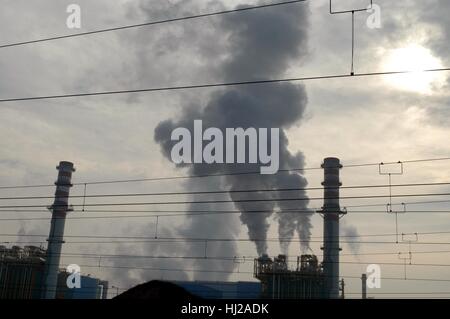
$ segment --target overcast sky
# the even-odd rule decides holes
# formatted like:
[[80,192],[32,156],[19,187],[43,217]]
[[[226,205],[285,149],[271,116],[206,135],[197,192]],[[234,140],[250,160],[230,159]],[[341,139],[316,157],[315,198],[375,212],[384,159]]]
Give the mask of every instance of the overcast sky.
[[[349,73],[351,60],[351,15],[329,15],[328,0],[314,0],[285,6],[119,31],[0,49],[0,99],[44,95],[171,86],[253,79],[260,67],[262,77],[298,77]],[[194,107],[200,113],[221,89],[188,90],[4,103],[0,103],[0,185],[52,184],[56,176],[55,166],[62,160],[75,162],[74,182],[178,176],[189,173],[188,169],[179,169],[165,157],[154,137],[155,128],[164,120],[183,121]],[[441,73],[332,79],[294,83],[305,93],[305,103],[300,116],[284,126],[292,154],[303,153],[305,167],[319,167],[324,157],[338,156],[344,165],[448,157],[450,153],[449,73]],[[381,9],[381,29],[370,29],[366,23],[370,13],[356,13],[355,73],[429,69],[449,66],[450,20],[450,2],[445,0],[375,0]],[[273,1],[126,0],[114,1],[6,0],[0,12],[0,44],[228,9],[244,4],[269,3]],[[230,237],[248,238],[246,226],[242,225],[238,215],[184,218],[160,218],[157,233],[169,236]],[[204,254],[204,244],[168,243],[136,244],[65,244],[64,253],[122,254],[183,256]],[[65,235],[155,236],[155,219],[130,217],[118,219],[68,220]],[[123,288],[151,279],[253,280],[253,275],[243,273],[225,274],[159,271],[113,270],[82,267],[82,271],[97,276]],[[62,265],[74,262],[86,265],[123,265],[159,268],[196,269],[224,269],[244,272],[253,270],[253,259],[241,264],[220,262],[146,259],[84,259],[63,257]],[[361,244],[358,248],[343,243],[342,260],[362,262],[362,264],[341,264],[341,276],[361,276],[367,263],[385,262],[402,263],[395,253],[408,251],[408,244]],[[187,183],[182,180],[88,186],[87,194],[180,191],[187,187],[201,190],[227,187],[221,179],[215,178]],[[349,208],[343,222],[342,233],[387,234],[395,233],[395,218],[387,213],[369,214],[358,213],[362,208]],[[393,184],[449,182],[449,161],[404,164],[404,175],[393,177]],[[399,214],[399,232],[445,232],[450,230],[448,214],[426,213]],[[368,293],[426,292],[449,291],[449,282],[406,281],[384,280],[381,288]],[[388,176],[379,176],[377,166],[343,169],[340,176],[344,186],[386,184]],[[0,221],[0,234],[48,234],[49,220]],[[273,36],[271,27],[263,28],[264,10],[269,18],[298,11],[298,23],[289,29],[302,31],[301,35],[283,33]],[[255,246],[251,241],[225,244],[208,243],[208,256],[227,256],[228,252],[241,256],[256,256]],[[411,278],[448,278],[448,267],[409,266],[406,274]],[[263,27],[255,36],[262,45],[251,51],[250,44],[239,42],[243,20]],[[66,27],[66,8],[71,2],[81,5],[82,30],[73,31]],[[450,253],[413,254],[413,263],[450,264]],[[322,218],[316,214],[312,219],[312,251],[321,256]],[[55,189],[51,188],[0,190],[2,196],[37,195],[52,196]],[[449,193],[449,186],[394,188],[394,193]],[[49,213],[2,212],[2,218],[49,218]],[[324,176],[322,170],[310,170],[304,175],[310,187],[319,187]],[[407,210],[449,210],[448,202],[407,206]],[[342,190],[342,196],[387,194],[387,189]],[[419,235],[419,242],[450,242],[450,234]],[[384,265],[381,272],[384,277],[404,277],[403,267]],[[342,201],[342,206],[388,203],[386,198]],[[348,278],[346,287],[350,297],[359,297],[360,279]],[[413,244],[412,249],[418,251],[448,250],[448,245]],[[344,9],[368,6],[369,0],[339,1]],[[396,203],[448,199],[441,197],[399,198]],[[40,239],[0,235],[0,241],[35,241]],[[184,210],[186,206],[153,206],[126,208]],[[270,219],[269,238],[277,238],[277,219]],[[290,245],[291,262],[300,254],[299,242]],[[278,243],[269,242],[269,253],[274,256],[281,251]],[[189,233],[189,226],[193,224],[204,227],[204,234]],[[388,251],[391,255],[350,255]],[[309,208],[321,208],[321,201],[310,201]],[[73,212],[72,217],[103,214]],[[72,194],[82,195],[83,187],[73,187]],[[374,238],[381,241],[395,241],[395,236]],[[310,191],[309,197],[322,197],[321,191]],[[164,201],[168,197],[150,197],[148,201]],[[271,50],[278,60],[264,59]],[[363,208],[382,212],[386,207]],[[220,206],[224,209],[237,209],[231,204]],[[360,241],[373,241],[373,237],[360,237]],[[122,216],[143,214],[118,212]],[[80,203],[82,199],[74,198],[72,204]],[[193,218],[205,218],[200,222],[193,222]],[[273,48],[274,43],[287,45]],[[180,196],[170,200],[191,198]],[[50,204],[50,199],[38,203]]]

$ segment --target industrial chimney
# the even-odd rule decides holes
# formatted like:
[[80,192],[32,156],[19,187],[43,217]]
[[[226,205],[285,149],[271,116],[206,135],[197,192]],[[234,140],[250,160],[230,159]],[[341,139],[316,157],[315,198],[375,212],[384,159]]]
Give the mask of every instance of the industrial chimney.
[[68,205],[69,191],[72,186],[71,182],[72,174],[75,171],[74,164],[70,162],[62,161],[56,169],[59,171],[57,181],[55,182],[56,188],[55,197],[53,205],[48,208],[52,211],[51,225],[48,242],[45,271],[45,287],[43,295],[43,299],[54,299],[56,294],[60,257],[63,241],[65,222],[67,212],[73,209]]
[[367,299],[367,276],[366,274],[362,274],[361,281],[362,279],[362,299]]
[[339,254],[340,250],[339,243],[339,218],[346,213],[341,211],[339,201],[339,189],[341,185],[339,178],[339,171],[342,167],[338,158],[325,158],[322,167],[324,170],[324,181],[322,184],[324,187],[324,204],[320,213],[324,219],[324,235],[323,256],[323,268],[325,279],[325,287],[329,299],[335,299],[339,298]]

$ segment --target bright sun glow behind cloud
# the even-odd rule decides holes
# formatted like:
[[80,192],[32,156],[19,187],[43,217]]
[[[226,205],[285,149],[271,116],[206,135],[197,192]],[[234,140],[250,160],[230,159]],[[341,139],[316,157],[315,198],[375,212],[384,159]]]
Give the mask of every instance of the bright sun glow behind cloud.
[[440,59],[436,58],[429,49],[418,45],[412,45],[404,48],[389,50],[385,53],[385,57],[383,61],[383,71],[416,71],[413,73],[386,77],[386,82],[390,85],[399,89],[427,94],[431,94],[434,89],[438,89],[444,85],[447,76],[441,72],[420,72],[427,69],[435,69],[443,67]]

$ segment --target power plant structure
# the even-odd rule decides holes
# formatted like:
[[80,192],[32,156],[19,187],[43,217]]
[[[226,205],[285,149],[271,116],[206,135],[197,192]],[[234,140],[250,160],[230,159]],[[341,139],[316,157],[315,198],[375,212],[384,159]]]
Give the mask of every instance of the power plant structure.
[[322,184],[324,187],[324,204],[322,208],[318,213],[322,215],[324,220],[323,247],[323,271],[325,278],[325,289],[327,293],[326,299],[335,299],[339,298],[339,254],[341,249],[339,245],[339,220],[346,212],[340,210],[339,191],[341,184],[339,176],[339,172],[342,167],[338,158],[331,157],[325,159],[322,167],[324,170],[324,181]]
[[0,246],[0,299],[39,299],[42,294],[43,273],[45,265],[45,250],[40,247],[30,246],[21,247],[13,245],[10,249],[5,246]]
[[69,193],[71,186],[72,174],[75,170],[73,162],[61,161],[57,167],[58,173],[54,202],[48,209],[52,211],[52,216],[47,248],[32,246],[13,246],[9,248],[5,246],[0,246],[0,299],[106,299],[108,291],[108,282],[93,277],[80,275],[81,287],[69,288],[67,284],[67,279],[71,274],[60,268],[60,258],[62,248],[66,216],[72,209],[69,205]]
[[[0,246],[0,299],[19,299],[23,300],[32,299],[41,299],[43,294],[44,286],[44,272],[46,268],[46,257],[47,253],[44,248],[35,246],[26,246],[22,247],[16,246],[9,248],[5,246]],[[57,268],[57,281],[55,299],[106,299],[108,291],[108,282],[89,276],[80,275],[81,288],[71,288],[67,287],[67,279],[69,274],[65,271]]]
[[281,255],[272,259],[265,255],[254,260],[254,277],[262,281],[262,298],[285,299],[339,299],[339,291],[344,292],[342,282],[342,289],[339,274],[339,255],[340,251],[339,240],[339,220],[346,212],[340,210],[339,193],[340,183],[339,172],[342,167],[338,158],[330,157],[324,159],[322,166],[324,170],[324,203],[322,208],[318,213],[324,218],[323,253],[323,260],[320,265],[315,255],[303,255],[297,258],[297,267],[293,270],[288,268],[287,256]]
[[[287,255],[279,255],[272,259],[268,255],[264,255],[254,260],[254,277],[259,280],[260,284],[243,282],[239,285],[227,285],[228,295],[243,296],[245,291],[250,289],[255,297],[260,286],[259,297],[271,299],[337,299],[344,296],[344,285],[339,276],[339,219],[347,213],[340,209],[340,189],[341,185],[339,173],[342,166],[338,158],[330,157],[325,159],[321,167],[324,169],[324,180],[322,184],[324,189],[324,201],[321,210],[317,211],[323,218],[323,261],[319,262],[317,256],[310,254],[297,257],[297,264],[294,269],[290,269]],[[67,213],[73,210],[69,203],[69,193],[72,186],[72,174],[75,170],[73,162],[61,161],[57,167],[58,173],[54,202],[49,208],[52,212],[52,216],[47,251],[41,247],[26,246],[23,248],[15,246],[10,249],[0,245],[0,298],[6,298],[33,299],[37,298],[52,299],[66,299],[87,297],[98,298],[106,298],[107,283],[94,278],[84,276],[84,281],[91,289],[85,292],[68,289],[65,281],[69,274],[60,268],[60,258],[62,249],[65,224]],[[208,287],[210,294],[215,296],[219,294],[221,285],[203,282],[201,287]],[[362,275],[362,298],[367,298],[367,277]],[[195,290],[196,286],[188,283],[184,284]]]
[[45,270],[45,288],[43,292],[43,299],[55,299],[57,289],[58,273],[63,240],[65,223],[67,213],[72,210],[68,203],[70,189],[73,185],[71,183],[72,174],[75,170],[73,162],[61,161],[57,167],[58,173],[58,177],[55,183],[56,187],[54,203],[49,208],[52,212],[51,226],[48,241],[48,245]]
[[287,256],[283,255],[274,258],[273,260],[266,255],[254,260],[254,277],[260,280],[262,285],[261,290],[261,297],[267,299],[321,299],[325,298],[325,282],[323,272],[315,255],[303,255],[297,258],[297,266],[295,270],[290,270],[288,266]]

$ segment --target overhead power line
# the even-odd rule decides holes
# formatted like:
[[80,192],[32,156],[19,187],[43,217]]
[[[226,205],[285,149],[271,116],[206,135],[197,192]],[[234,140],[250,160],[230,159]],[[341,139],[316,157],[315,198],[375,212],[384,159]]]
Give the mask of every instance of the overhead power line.
[[[64,238],[76,238],[117,240],[115,239],[128,240],[126,241],[114,241],[115,243],[122,242],[136,242],[133,240],[143,240],[143,242],[194,242],[202,243],[209,242],[295,242],[299,243],[308,242],[334,242],[331,240],[313,240],[323,238],[321,237],[312,237],[308,240],[285,237],[263,238],[225,238],[203,237],[175,237],[153,236],[121,236],[117,235],[113,236],[99,235],[64,235]],[[49,235],[41,234],[0,234],[0,236],[7,237],[19,237],[17,238],[36,237],[47,238]],[[436,231],[432,232],[425,232],[405,233],[402,235],[414,235],[418,236],[429,235],[441,235],[450,234],[450,231]],[[376,234],[340,236],[346,238],[371,237],[381,237],[394,236],[397,234]],[[379,243],[400,244],[392,241],[357,241],[351,240],[349,241],[339,241],[342,243]],[[401,242],[401,244],[414,244],[418,245],[425,244],[450,244],[446,242],[406,242]]]
[[[241,214],[242,212],[238,210],[154,210],[83,210],[73,210],[76,212],[85,214],[84,216],[78,217],[69,217],[68,220],[81,220],[86,219],[90,220],[119,219],[128,218],[126,219],[141,218],[152,218],[185,217],[205,216],[229,214]],[[250,214],[271,213],[280,214],[305,213],[310,213],[310,210],[306,211],[295,209],[286,209],[282,211],[262,210],[251,210],[245,213]],[[437,214],[446,214],[450,213],[449,210],[409,210],[405,213],[417,213],[424,214],[428,213]],[[0,221],[29,221],[36,220],[49,221],[51,216],[47,217],[38,218],[1,218]],[[7,213],[43,213],[48,214],[48,210],[0,210],[0,212]],[[85,216],[88,214],[107,213],[151,213],[153,214],[137,215],[121,215]],[[351,214],[355,213],[360,214],[381,214],[386,215],[386,210],[378,211],[352,210],[347,212]],[[406,205],[420,204],[423,202],[410,202]],[[317,208],[310,208],[314,211],[320,210]],[[377,205],[386,207],[386,204],[381,204]],[[435,201],[438,202],[450,202],[450,201]]]
[[0,99],[0,103],[24,101],[29,101],[72,98],[80,97],[115,95],[135,93],[145,93],[152,92],[175,91],[208,88],[228,87],[248,85],[255,85],[270,84],[294,82],[317,80],[353,78],[357,78],[373,76],[387,76],[405,74],[410,74],[436,72],[450,71],[450,67],[443,67],[445,68],[427,69],[418,71],[416,70],[393,71],[362,73],[356,73],[352,75],[346,74],[340,74],[291,78],[277,79],[259,80],[245,81],[227,82],[208,84],[186,85],[176,86],[158,87],[138,89],[128,89],[109,91],[104,91],[80,93],[34,96],[27,97],[9,98]]
[[[243,212],[239,210],[219,210],[215,209],[201,210],[162,210],[158,209],[152,210],[118,209],[119,210],[105,209],[92,209],[78,210],[74,209],[73,212],[94,214],[101,213],[156,213],[151,215],[141,215],[135,216],[127,215],[121,216],[117,215],[105,216],[95,216],[73,217],[66,219],[99,218],[112,218],[116,217],[119,218],[147,217],[151,218],[160,217],[185,216],[204,215],[229,214],[239,214]],[[249,214],[270,213],[311,213],[311,211],[316,212],[322,208],[313,207],[306,210],[300,210],[296,208],[288,208],[281,210],[249,210],[245,212]],[[386,214],[387,210],[373,211],[375,210],[348,210],[348,208],[381,207],[386,207],[386,203],[378,203],[380,204],[358,205],[347,205],[342,207],[349,213],[378,214]],[[48,209],[39,210],[35,209],[0,209],[0,213],[42,213],[49,214]],[[436,201],[422,201],[406,202],[400,203],[407,206],[416,205],[442,203],[450,203],[450,200],[438,200]],[[450,213],[450,210],[407,210],[406,213]]]
[[[403,204],[409,205],[413,205],[430,204],[446,203],[450,203],[450,200],[437,200],[433,201],[423,201],[407,202]],[[345,208],[355,208],[374,207],[386,207],[386,203],[380,203],[378,204],[371,204],[351,205],[345,205]],[[401,205],[401,203],[398,203],[398,205]]]
[[[251,193],[274,192],[308,191],[315,190],[338,189],[356,189],[379,188],[409,187],[441,186],[450,185],[450,182],[438,182],[434,183],[419,183],[397,184],[390,185],[386,184],[380,185],[364,185],[348,186],[326,187],[317,187],[295,188],[283,188],[261,189],[235,190],[219,190],[211,191],[167,192],[143,193],[113,194],[76,195],[71,195],[70,198],[92,198],[115,197],[125,197],[160,196],[187,195],[235,194],[236,193]],[[44,199],[53,199],[55,196],[20,196],[18,197],[0,197],[0,200],[21,200]]]
[[[140,202],[118,203],[87,203],[70,205],[73,207],[90,207],[113,206],[134,206],[157,205],[173,205],[208,204],[237,203],[279,202],[300,201],[304,201],[323,200],[323,197],[298,197],[294,198],[281,198],[259,199],[237,199],[233,200],[229,199],[223,200],[205,200],[183,201]],[[362,199],[389,198],[425,197],[440,196],[450,196],[450,193],[423,193],[421,194],[416,194],[376,195],[354,196],[344,196],[336,197],[336,199]],[[5,205],[0,207],[0,209],[23,208],[49,208],[49,205]],[[50,207],[55,208],[62,207],[66,209],[67,205],[55,204]],[[334,198],[327,197],[327,199],[332,199]]]
[[104,33],[123,30],[158,25],[175,22],[183,21],[222,15],[241,12],[287,5],[294,4],[307,1],[308,0],[294,0],[261,5],[241,7],[234,9],[201,14],[187,16],[147,22],[143,23],[127,25],[84,32],[57,36],[48,37],[32,40],[12,43],[0,45],[0,49],[4,48],[27,45],[30,44],[53,41],[70,38],[86,36],[95,34]]
[[[207,174],[200,174],[180,176],[163,177],[159,177],[135,179],[129,179],[106,181],[91,181],[76,183],[73,185],[91,185],[125,183],[141,182],[170,180],[185,179],[200,178],[215,177],[234,176],[245,175],[259,175],[261,171],[257,170],[258,171],[241,171],[225,173]],[[387,165],[415,163],[429,162],[448,161],[450,160],[450,156],[446,157],[432,158],[409,160],[401,161],[396,161],[372,163],[358,163],[345,165],[341,168],[354,168],[376,166],[383,165]],[[319,165],[315,167],[297,168],[283,169],[279,169],[277,173],[281,173],[298,172],[318,170],[323,170],[323,168]],[[48,186],[54,186],[53,184]]]
[[[243,239],[239,240],[233,239],[214,240],[206,238],[194,238],[191,240],[185,238],[183,239],[173,240],[157,238],[158,239],[146,240],[118,240],[110,241],[112,240],[104,241],[95,240],[77,241],[65,241],[64,245],[71,244],[109,244],[141,244],[145,243],[150,244],[171,243],[175,243],[192,242],[201,244],[214,242],[251,242],[251,239]],[[365,244],[380,244],[393,245],[391,244],[400,245],[450,245],[450,242],[406,242],[386,241],[340,241],[340,243]],[[0,241],[0,244],[42,244],[46,243],[46,240],[39,241]],[[289,242],[298,243],[304,242],[313,243],[324,243],[320,240],[315,240],[305,241],[293,239]],[[279,243],[279,240],[275,241]]]
[[[210,174],[200,174],[180,176],[158,177],[148,178],[130,179],[95,181],[88,181],[75,183],[71,184],[75,186],[96,185],[111,184],[127,183],[146,182],[171,180],[217,177],[246,175],[259,175],[261,171],[237,171],[237,172]],[[431,162],[446,161],[450,161],[450,157],[442,157],[440,158],[433,158],[387,162],[369,163],[365,163],[344,165],[343,168],[355,168],[387,165]],[[37,184],[33,185],[10,185],[0,186],[0,189],[10,189],[33,188],[55,187],[54,184]],[[282,173],[297,172],[315,170],[320,170],[324,169],[319,166],[315,167],[299,168],[285,169],[281,169],[276,173]]]
[[[78,265],[82,268],[96,268],[100,269],[104,268],[123,269],[131,269],[154,270],[175,271],[196,272],[229,273],[253,274],[253,271],[245,271],[223,270],[197,269],[193,268],[189,269],[179,268],[163,268],[147,267],[120,265],[106,265],[99,264],[95,265]],[[379,262],[369,261],[365,262],[359,261],[361,262],[340,262],[338,263],[345,264],[366,265],[375,263],[381,265],[396,266],[400,266],[404,267],[404,263],[384,262]],[[450,267],[450,264],[423,263],[413,263],[406,266],[416,266],[423,267],[427,266],[432,267]],[[327,262],[330,263],[335,263],[333,262]],[[46,265],[51,265],[50,263]]]
[[[193,217],[233,214],[241,214],[241,211],[220,211],[192,213],[187,212],[183,213],[172,213],[168,210],[166,214],[157,214],[135,215],[114,215],[92,216],[70,217],[65,220],[102,220],[106,219],[110,220],[115,219],[156,218],[164,218],[188,216]],[[47,217],[15,218],[0,218],[0,222],[15,221],[49,221],[53,217]],[[450,210],[444,211],[438,210],[440,211],[407,211],[407,213],[418,213],[422,214],[426,213],[439,214],[449,214]],[[386,211],[352,211],[347,213],[366,214],[386,214]],[[275,211],[274,214],[283,214],[302,213],[302,211]],[[248,214],[255,214],[268,213],[273,211],[260,211],[256,212],[245,212]],[[86,210],[82,213],[98,213],[99,211],[93,211]],[[32,212],[37,212],[35,211],[20,211],[25,213]],[[44,212],[48,214],[48,211],[37,211],[44,213]],[[118,211],[117,212],[125,213],[128,211]],[[110,212],[108,211],[101,211],[99,212]],[[78,213],[82,211],[74,211]],[[1,211],[4,212],[11,212],[9,211]]]
[[[60,255],[66,257],[82,257],[91,259],[131,259],[129,258],[138,259],[163,259],[161,260],[170,259],[203,260],[213,260],[234,261],[243,263],[246,262],[252,262],[260,256],[243,256],[245,255],[239,256],[165,256],[145,255],[123,254],[114,254],[86,253],[76,253],[69,252],[65,253],[61,253]],[[351,257],[356,256],[398,256],[400,252],[377,252],[375,253],[358,253],[340,254],[340,256],[347,256]],[[435,251],[415,251],[411,252],[415,255],[426,254],[444,254],[450,253],[450,250],[439,250]],[[296,263],[296,260],[288,260],[287,263]],[[408,254],[410,252],[404,252],[404,254]]]
[[[89,235],[64,235],[64,237],[71,238],[97,238],[120,239],[155,239],[155,237],[143,236],[111,236]],[[344,235],[340,235],[341,238],[347,238],[370,237],[381,237],[396,236],[396,233],[386,233],[382,234],[372,234]],[[423,232],[407,233],[403,233],[403,235],[435,235],[450,234],[450,231],[435,231],[431,232]],[[0,233],[0,236],[13,237],[48,237],[48,235],[26,234],[4,234]],[[292,240],[289,238],[284,238],[253,239],[251,241],[262,241],[267,240],[271,241],[288,240]],[[311,239],[317,239],[322,238],[322,236],[312,236]],[[175,238],[177,240],[184,238]],[[167,238],[161,238],[162,239],[169,239]],[[213,242],[216,239],[212,239]],[[203,238],[199,241],[204,240]],[[241,240],[240,238],[236,240]]]

